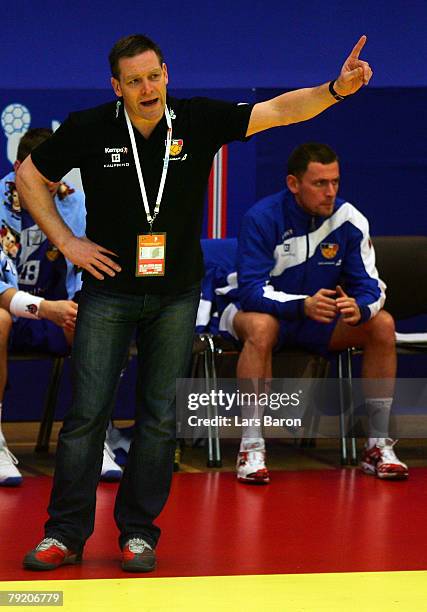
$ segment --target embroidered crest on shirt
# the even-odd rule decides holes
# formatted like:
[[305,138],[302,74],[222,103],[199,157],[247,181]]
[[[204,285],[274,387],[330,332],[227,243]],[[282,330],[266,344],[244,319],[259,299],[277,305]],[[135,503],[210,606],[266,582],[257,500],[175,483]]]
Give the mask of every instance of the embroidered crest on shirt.
[[56,246],[50,243],[46,252],[46,258],[51,262],[53,262],[57,260],[60,255],[60,252]]
[[170,151],[170,155],[174,157],[178,156],[181,152],[183,147],[183,139],[172,139],[171,144]]
[[[187,158],[187,153],[180,155],[183,151],[184,143],[184,139],[171,139],[170,156],[170,161],[185,161]],[[166,140],[165,143],[166,146]]]

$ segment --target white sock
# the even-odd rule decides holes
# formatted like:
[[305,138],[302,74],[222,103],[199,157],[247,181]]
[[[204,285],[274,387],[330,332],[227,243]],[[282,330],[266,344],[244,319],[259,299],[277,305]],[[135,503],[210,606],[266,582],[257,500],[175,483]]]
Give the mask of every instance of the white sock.
[[369,447],[373,446],[378,443],[379,439],[383,439],[388,436],[390,415],[393,398],[367,398],[365,401],[366,408],[368,416],[368,432],[369,436],[368,443]]
[[262,427],[261,425],[263,413],[263,408],[256,404],[241,405],[241,418],[243,423],[243,419],[247,420],[248,424],[241,426],[242,436],[240,447],[241,450],[247,450],[248,448],[255,449],[264,449],[265,446],[262,434]]
[[263,437],[252,438],[246,437],[242,437],[240,447],[240,452],[250,450],[265,450],[265,443]]
[[241,405],[241,417],[243,423],[243,419],[247,420],[248,424],[246,425],[242,425],[242,438],[262,438],[262,428],[261,424],[263,413],[263,408],[256,404],[251,404],[247,405]]
[[387,444],[386,443],[387,438],[368,438],[367,445],[368,448],[372,448],[374,446],[383,447]]

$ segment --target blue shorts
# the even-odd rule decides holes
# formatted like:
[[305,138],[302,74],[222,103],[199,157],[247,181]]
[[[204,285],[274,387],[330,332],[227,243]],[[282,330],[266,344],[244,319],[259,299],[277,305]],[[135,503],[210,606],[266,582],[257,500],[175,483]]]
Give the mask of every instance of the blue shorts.
[[279,337],[275,350],[294,347],[303,348],[310,352],[317,353],[327,357],[329,350],[329,346],[332,335],[338,320],[338,316],[330,323],[321,323],[308,318],[297,321],[280,320]]
[[70,351],[64,334],[63,329],[46,319],[38,320],[19,318],[13,323],[9,341],[9,350],[13,352],[38,351],[50,353],[58,355],[65,355]]
[[[330,323],[321,323],[308,318],[295,321],[280,320],[279,336],[278,341],[274,350],[276,352],[283,348],[303,348],[310,352],[317,353],[326,356],[329,354],[329,346],[332,335],[338,320],[338,316]],[[220,318],[219,331],[220,335],[241,345],[233,326],[234,315],[241,309],[239,301],[229,304],[222,313]]]

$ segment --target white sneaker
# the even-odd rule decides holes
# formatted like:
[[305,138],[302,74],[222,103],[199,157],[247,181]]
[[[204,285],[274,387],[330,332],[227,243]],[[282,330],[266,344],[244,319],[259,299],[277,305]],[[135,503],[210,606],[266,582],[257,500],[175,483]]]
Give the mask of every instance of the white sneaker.
[[18,461],[14,455],[10,451],[6,445],[2,445],[0,448],[0,486],[17,486],[21,484],[23,480],[23,478],[21,474],[15,466],[18,464]]
[[122,470],[120,466],[115,463],[114,459],[114,455],[108,444],[105,441],[104,445],[103,456],[103,461],[102,466],[101,475],[100,479],[106,481],[117,481],[121,479],[122,475]]
[[378,439],[376,444],[370,448],[365,447],[362,454],[361,463],[361,467],[364,473],[370,475],[374,475],[381,479],[388,479],[395,480],[406,479],[408,476],[408,466],[398,459],[397,455],[395,454],[394,447],[397,441],[389,438],[384,439]]
[[269,473],[265,463],[265,457],[266,457],[264,441],[260,442],[248,443],[243,443],[238,454],[236,466],[237,474],[237,478],[239,482],[258,484],[268,484],[270,481]]

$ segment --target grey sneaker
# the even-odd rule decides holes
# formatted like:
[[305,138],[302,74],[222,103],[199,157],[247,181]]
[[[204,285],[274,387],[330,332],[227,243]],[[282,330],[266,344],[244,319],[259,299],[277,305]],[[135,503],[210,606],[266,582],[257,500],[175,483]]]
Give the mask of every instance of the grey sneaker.
[[126,543],[122,551],[122,568],[124,571],[135,572],[148,572],[153,571],[156,567],[156,559],[155,552],[151,546],[142,538],[131,538]]
[[40,542],[35,549],[31,550],[25,555],[23,563],[24,568],[32,570],[52,570],[62,565],[73,564],[77,564],[81,563],[82,557],[82,552],[77,553],[68,549],[64,544],[55,538],[47,537]]

